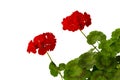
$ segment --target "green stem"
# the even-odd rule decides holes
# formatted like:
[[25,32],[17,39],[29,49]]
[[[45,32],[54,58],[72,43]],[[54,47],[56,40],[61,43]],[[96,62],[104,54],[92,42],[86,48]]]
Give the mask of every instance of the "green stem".
[[60,77],[61,75],[61,80],[63,80],[63,77],[60,71],[59,72]]
[[53,62],[52,58],[51,57],[47,51],[47,54],[51,62]]
[[[80,29],[80,31],[87,40],[87,37]],[[94,48],[95,49],[99,52],[100,52],[93,44],[92,45]]]
[[[50,61],[54,63],[51,57],[47,51],[48,58],[49,56]],[[63,77],[60,71],[58,70],[59,75],[61,76],[61,80],[63,80]]]

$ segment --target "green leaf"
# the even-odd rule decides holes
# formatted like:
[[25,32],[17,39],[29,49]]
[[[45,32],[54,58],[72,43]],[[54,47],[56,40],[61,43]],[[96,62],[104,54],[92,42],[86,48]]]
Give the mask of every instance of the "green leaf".
[[111,40],[115,41],[113,42],[115,43],[111,45],[111,48],[115,51],[117,52],[115,53],[119,53],[120,51],[120,28],[116,29],[116,30],[112,32],[112,36]]
[[64,73],[64,79],[67,80],[84,80],[88,77],[90,76],[90,71],[88,71],[84,69],[83,69],[78,65],[79,59],[80,58],[75,58],[77,59],[72,60],[66,64],[65,70]]
[[114,50],[115,46],[115,42],[111,39],[107,40],[99,44],[99,48],[102,49],[101,52],[104,56],[108,56],[115,57],[117,53],[116,54],[116,50]]
[[116,57],[116,56],[120,51],[120,39],[116,40],[111,38],[111,39],[105,41],[99,44],[99,48],[103,50],[100,50],[105,53],[106,56]]
[[120,39],[120,28],[116,29],[116,30],[112,32],[112,39],[116,39],[114,40]]
[[58,76],[59,70],[58,72],[58,67],[54,64],[56,63],[51,62],[49,65],[49,67],[51,75],[55,77]]
[[116,52],[116,54],[120,52],[120,39],[116,40],[114,40],[114,44],[111,45],[112,50],[115,52]]
[[87,37],[87,40],[88,44],[95,44],[97,42],[95,41],[100,41],[101,42],[106,40],[106,35],[99,31],[92,31],[92,33],[91,31]]
[[116,68],[119,69],[120,69],[120,64],[117,64]]
[[96,57],[96,66],[99,70],[103,70],[109,72],[110,72],[116,67],[117,63],[115,58],[102,55],[99,53]]
[[112,52],[112,50],[110,46],[115,43],[114,42],[113,40],[107,40],[99,44],[99,48],[103,50],[108,52]]
[[91,77],[90,80],[111,80],[111,78],[112,74],[110,73],[109,73],[102,71],[96,70],[98,71],[93,72]]
[[114,72],[113,78],[110,80],[120,80],[120,70],[116,70],[116,72]]
[[84,69],[91,70],[89,69],[93,68],[93,66],[94,66],[96,61],[95,60],[95,55],[96,53],[92,51],[95,49],[92,49],[87,52],[83,54],[79,57],[79,66],[82,68],[86,68]]
[[62,63],[58,65],[60,66],[58,67],[60,71],[64,70],[65,69],[65,65],[66,64]]

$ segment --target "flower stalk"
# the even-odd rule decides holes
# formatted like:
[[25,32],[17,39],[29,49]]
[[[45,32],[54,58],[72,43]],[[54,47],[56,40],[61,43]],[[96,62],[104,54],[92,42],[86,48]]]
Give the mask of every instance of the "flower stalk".
[[52,58],[51,57],[47,51],[47,54],[51,62],[53,62]]

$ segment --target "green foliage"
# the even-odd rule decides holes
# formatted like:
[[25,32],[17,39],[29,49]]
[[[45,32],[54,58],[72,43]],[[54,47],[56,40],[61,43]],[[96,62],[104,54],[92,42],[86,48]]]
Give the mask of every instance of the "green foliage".
[[97,31],[92,31],[92,33],[91,31],[87,37],[87,40],[88,44],[94,44],[98,41],[102,42],[106,40],[106,38],[105,34],[101,33],[103,32]]
[[117,40],[113,40],[114,42],[111,46],[112,49],[116,54],[120,52],[120,38]]
[[116,57],[116,56],[120,51],[120,29],[116,29],[116,30],[112,32],[112,37],[110,39],[106,40],[101,43],[100,42],[99,48],[103,50],[101,51],[107,54],[104,54],[107,56]]
[[64,63],[60,63],[58,69],[59,67],[60,72],[61,71],[65,69],[65,64]]
[[92,51],[95,49],[92,49],[87,52],[83,54],[79,57],[79,66],[82,68],[86,68],[84,69],[90,70],[94,65],[96,61],[95,60],[95,52]]
[[120,80],[120,70],[116,70],[113,75],[113,76],[111,80]]
[[112,74],[113,73],[108,73],[103,71],[97,70],[98,71],[93,72],[90,78],[90,80],[111,80]]
[[110,39],[105,41],[101,43],[100,43],[99,47],[101,50],[102,55],[106,56],[110,56],[115,57],[117,53],[116,53],[115,49],[114,51],[112,46],[114,46],[114,41],[111,39]]
[[59,73],[61,75],[60,71],[63,71],[65,68],[65,64],[64,63],[60,63],[58,68],[54,62],[50,62],[49,66],[50,72],[52,76],[57,77]]
[[90,76],[90,71],[87,70],[80,67],[78,63],[79,62],[79,58],[75,58],[77,59],[72,60],[69,62],[67,64],[65,68],[64,75],[64,79],[67,80],[84,80]]
[[58,76],[59,70],[58,72],[58,67],[56,66],[54,62],[51,62],[49,65],[49,67],[51,75],[55,77]]
[[[87,40],[88,44],[92,45],[93,46],[97,41],[98,45],[96,48],[94,47],[88,51],[82,54],[78,57],[70,61],[66,64],[62,63],[57,67],[52,61],[49,66],[49,67],[51,75],[55,76],[56,77],[59,73],[61,71],[65,72],[63,74],[63,76],[64,80],[120,80],[120,54],[119,56],[120,50],[120,28],[112,32],[111,38],[107,40],[106,39],[106,35],[103,33],[99,31],[93,31],[87,36]],[[98,47],[98,48],[96,51],[95,49]]]
[[115,58],[114,57],[110,57],[102,55],[99,53],[98,55],[97,53],[96,60],[96,64],[95,64],[97,68],[97,69],[106,71],[107,72],[112,72],[112,70],[116,68],[117,63]]
[[97,47],[99,48],[98,50],[92,49],[82,54],[77,58],[74,59],[70,61],[66,64],[65,68],[61,69],[64,70],[64,80],[120,80],[120,56],[118,55],[120,52],[120,28],[112,32],[111,38],[107,40],[106,39],[106,35],[100,31],[95,31],[89,32],[91,33],[87,36],[87,40],[88,44],[93,45],[97,42],[98,43],[99,43]]
[[120,39],[120,28],[116,29],[116,30],[112,32],[112,39],[116,40]]

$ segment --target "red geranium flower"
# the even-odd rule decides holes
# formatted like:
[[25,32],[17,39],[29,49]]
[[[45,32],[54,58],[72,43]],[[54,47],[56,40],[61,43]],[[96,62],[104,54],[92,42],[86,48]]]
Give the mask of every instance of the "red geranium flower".
[[91,20],[90,15],[85,12],[84,11],[84,15],[85,19],[84,17],[85,21],[85,25],[88,27],[91,23]]
[[31,40],[28,45],[27,52],[31,53],[29,52],[36,53],[36,49],[38,49],[38,54],[43,55],[48,51],[50,51],[54,50],[56,44],[56,40],[54,35],[52,33],[48,32],[46,33],[44,33],[39,35],[35,37],[34,37],[33,41]]
[[29,52],[36,53],[36,48],[33,42],[32,43],[32,39],[28,44],[27,52],[31,53]]
[[87,27],[91,24],[91,20],[90,15],[85,12],[84,14],[81,13],[77,11],[73,12],[70,16],[67,16],[67,17],[63,19],[62,23],[63,27],[63,30],[66,30],[73,31],[73,32],[79,29],[82,30],[84,29],[84,26],[88,26]]

